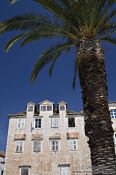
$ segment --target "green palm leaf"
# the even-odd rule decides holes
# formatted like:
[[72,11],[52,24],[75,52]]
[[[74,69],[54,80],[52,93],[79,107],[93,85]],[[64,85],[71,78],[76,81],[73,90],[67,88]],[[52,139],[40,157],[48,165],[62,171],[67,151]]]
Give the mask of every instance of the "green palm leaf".
[[56,45],[52,47],[51,47],[41,55],[39,59],[35,65],[34,69],[33,69],[31,77],[31,81],[35,80],[41,69],[47,64],[52,62],[53,66],[52,64],[52,68],[49,69],[53,69],[54,61],[55,60],[56,62],[56,59],[60,56],[62,52],[68,48],[72,47],[74,44],[72,43],[67,43],[67,42],[62,44],[60,43],[59,43]]
[[101,37],[100,40],[102,41],[106,41],[112,43],[110,44],[115,44],[116,46],[116,38],[111,37],[107,36],[105,37]]

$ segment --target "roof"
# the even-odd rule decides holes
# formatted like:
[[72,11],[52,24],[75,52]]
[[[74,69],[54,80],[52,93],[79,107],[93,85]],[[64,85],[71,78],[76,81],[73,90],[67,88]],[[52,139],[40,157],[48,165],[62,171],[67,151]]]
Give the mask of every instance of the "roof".
[[116,104],[116,101],[110,101],[107,103],[112,104]]
[[5,157],[5,152],[1,152],[0,150],[0,157]]
[[26,112],[24,111],[25,112],[21,112],[14,114],[10,114],[7,116],[11,117],[15,117],[19,116],[22,117],[26,117]]
[[[24,112],[26,111],[14,114],[9,114],[9,118],[26,118],[26,112]],[[78,112],[73,111],[71,110],[67,110],[67,115],[84,115],[84,113],[82,111]],[[54,111],[54,115],[58,115],[59,113],[58,109],[55,109]],[[39,115],[39,111],[35,111],[34,115],[37,116],[35,115]]]
[[39,103],[40,105],[43,104],[55,104],[53,102],[46,100],[43,101]]

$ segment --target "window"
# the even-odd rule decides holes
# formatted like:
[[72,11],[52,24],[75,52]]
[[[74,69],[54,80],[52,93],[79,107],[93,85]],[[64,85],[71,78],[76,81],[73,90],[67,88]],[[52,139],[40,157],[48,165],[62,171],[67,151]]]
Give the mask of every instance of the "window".
[[25,119],[19,119],[17,123],[17,128],[20,129],[24,129],[25,127]]
[[28,107],[28,112],[33,112],[34,106],[30,105]]
[[41,128],[41,119],[35,119],[35,128]]
[[61,166],[60,169],[60,175],[69,175],[69,167],[65,165],[66,166]]
[[46,111],[46,106],[41,106],[41,111]]
[[61,111],[65,110],[65,106],[63,105],[60,106],[60,111]]
[[69,139],[69,149],[70,151],[74,151],[77,150],[77,140],[73,139]]
[[29,175],[30,173],[30,168],[28,167],[21,167],[20,170],[20,175]]
[[58,151],[59,149],[59,140],[58,139],[54,139],[52,140],[51,141],[51,151]]
[[45,105],[41,106],[41,111],[52,111],[52,106],[50,105],[46,106],[48,105]]
[[116,118],[116,109],[111,109],[110,112],[111,118]]
[[47,111],[52,111],[52,106],[50,105],[48,106],[47,107]]
[[58,128],[58,118],[51,118],[51,127],[54,128]]
[[24,141],[21,140],[17,141],[16,141],[15,145],[16,143],[16,151],[15,149],[16,153],[22,153],[23,151],[23,149]]
[[68,127],[75,127],[75,118],[70,118],[72,117],[68,118]]
[[39,140],[37,140],[33,142],[33,152],[41,152],[41,141]]

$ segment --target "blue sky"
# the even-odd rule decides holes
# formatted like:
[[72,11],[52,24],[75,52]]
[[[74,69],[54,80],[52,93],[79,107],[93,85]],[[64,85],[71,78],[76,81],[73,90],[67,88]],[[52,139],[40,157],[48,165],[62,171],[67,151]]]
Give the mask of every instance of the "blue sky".
[[[62,100],[66,101],[68,103],[68,107],[72,110],[78,111],[82,109],[81,91],[80,88],[79,81],[77,78],[77,85],[75,91],[72,89],[71,82],[72,84],[73,70],[74,62],[72,61],[74,56],[74,52],[73,51],[68,55],[64,53],[60,58],[56,64],[52,78],[49,78],[48,71],[48,65],[42,71],[36,81],[31,85],[29,84],[29,80],[31,73],[33,67],[42,50],[44,50],[48,46],[54,42],[47,39],[47,41],[43,40],[40,42],[37,41],[26,46],[22,48],[17,44],[7,53],[5,53],[3,48],[6,42],[12,37],[12,33],[6,33],[0,37],[0,150],[5,150],[8,126],[8,114],[15,113],[26,110],[26,104],[31,101],[38,103],[43,100],[47,99],[56,103]],[[46,13],[45,11],[34,2],[30,0],[22,0],[14,5],[12,6],[7,3],[7,0],[0,0],[0,20],[4,20],[14,16],[14,15],[25,14],[26,12],[30,12],[37,11]],[[107,44],[104,45],[108,84],[109,101],[116,101],[116,55],[115,46]]]

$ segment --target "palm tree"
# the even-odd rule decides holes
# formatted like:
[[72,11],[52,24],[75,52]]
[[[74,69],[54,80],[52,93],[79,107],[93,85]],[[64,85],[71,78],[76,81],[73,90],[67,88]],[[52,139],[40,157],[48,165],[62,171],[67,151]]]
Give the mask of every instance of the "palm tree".
[[[15,42],[21,41],[21,47],[29,43],[42,38],[59,38],[63,39],[55,45],[50,47],[41,55],[34,68],[32,72],[31,81],[35,80],[37,76],[41,70],[46,64],[50,63],[51,65],[49,71],[50,75],[52,75],[52,71],[56,61],[61,54],[65,51],[69,52],[73,46],[74,48],[75,46],[76,56],[73,60],[75,63],[73,85],[74,88],[77,74],[78,71],[81,86],[82,90],[83,106],[83,110],[85,114],[85,133],[89,140],[88,142],[91,152],[92,167],[93,175],[96,174],[100,175],[105,174],[110,175],[108,174],[116,175],[116,162],[114,146],[112,124],[108,107],[107,93],[106,70],[105,72],[104,53],[103,49],[100,43],[103,41],[109,42],[116,45],[116,38],[114,38],[114,34],[116,31],[116,25],[113,19],[116,14],[116,10],[112,8],[116,0],[34,0],[40,5],[41,5],[51,12],[49,16],[46,16],[42,14],[28,14],[14,17],[14,18],[1,22],[0,27],[0,33],[16,30],[14,31],[23,31],[19,33],[6,44],[5,50],[8,51]],[[15,2],[15,0],[10,0],[11,4]]]

